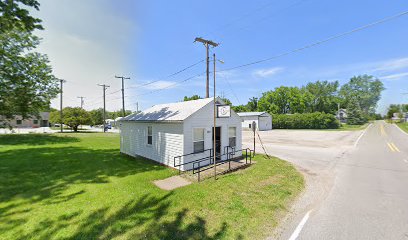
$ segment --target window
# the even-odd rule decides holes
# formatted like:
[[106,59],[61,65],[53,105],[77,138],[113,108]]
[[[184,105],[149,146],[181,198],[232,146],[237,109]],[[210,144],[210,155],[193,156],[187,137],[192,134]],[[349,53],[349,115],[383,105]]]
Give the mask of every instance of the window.
[[38,120],[34,119],[36,120],[33,120],[33,124],[38,124]]
[[235,147],[236,145],[236,127],[229,127],[229,146],[231,147]]
[[16,120],[16,122],[19,126],[20,125],[22,124],[22,120]]
[[152,126],[148,126],[147,142],[147,144],[152,145],[152,136],[153,138],[152,131]]
[[204,128],[194,128],[193,131],[193,151],[194,153],[203,152],[204,150]]

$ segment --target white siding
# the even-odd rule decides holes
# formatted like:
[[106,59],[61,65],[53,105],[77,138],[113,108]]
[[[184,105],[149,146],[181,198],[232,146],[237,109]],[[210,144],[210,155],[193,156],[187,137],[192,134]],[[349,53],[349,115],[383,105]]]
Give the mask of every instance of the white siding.
[[[208,149],[212,148],[213,141],[212,140],[213,114],[213,104],[209,104],[204,107],[195,113],[184,121],[184,154],[188,154],[193,152],[193,128],[205,128],[204,135],[204,148]],[[241,119],[236,113],[231,110],[231,118],[216,118],[216,126],[221,128],[221,153],[224,154],[224,147],[229,145],[228,127],[236,127],[236,148],[237,150],[242,148],[242,136]],[[188,162],[209,156],[209,151],[205,152],[191,155],[184,158],[184,162]],[[241,151],[235,155],[237,156],[241,156]],[[192,165],[187,167],[192,168]]]
[[267,115],[263,115],[259,117],[259,122],[258,129],[261,131],[268,130],[272,130],[272,117]]
[[[127,122],[120,122],[121,137],[120,152],[133,156],[140,156],[157,161],[158,162],[166,165],[173,166],[173,162],[174,156],[183,155],[183,123],[153,123]],[[152,125],[153,137],[152,145],[147,145],[147,127]]]
[[[272,129],[272,118],[270,115],[266,114],[259,116],[245,116],[241,117],[242,123],[242,129],[245,130],[252,130],[249,128],[249,124],[253,125],[252,124],[252,122],[255,121],[256,123],[257,128],[259,131],[270,130]],[[258,120],[259,118],[259,122]]]

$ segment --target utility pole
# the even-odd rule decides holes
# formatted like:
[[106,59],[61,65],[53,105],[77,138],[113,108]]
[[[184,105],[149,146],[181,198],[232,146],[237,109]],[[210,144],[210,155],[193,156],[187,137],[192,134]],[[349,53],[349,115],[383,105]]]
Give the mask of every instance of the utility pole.
[[118,76],[115,75],[115,78],[121,78],[122,80],[122,90],[121,88],[122,94],[122,114],[123,116],[121,117],[125,117],[125,109],[124,94],[124,79],[130,79],[130,77]]
[[137,101],[136,103],[136,113],[140,112],[139,111],[139,106]]
[[76,98],[80,98],[81,99],[80,102],[81,109],[83,109],[83,105],[84,101],[83,99],[86,97],[80,96]]
[[103,131],[106,132],[105,123],[106,125],[105,121],[106,117],[106,108],[105,95],[106,95],[105,93],[107,88],[109,87],[111,87],[105,84],[99,84],[97,85],[103,87]]
[[[215,52],[213,55],[213,61],[214,59],[213,66],[214,69],[213,74],[213,92],[214,90],[213,99],[213,104],[214,102],[213,109],[214,113],[213,120],[213,125],[214,123],[213,130],[213,154],[214,160],[213,158],[214,170],[214,180],[218,179],[216,177],[216,63]],[[208,84],[207,86],[207,94],[208,92]]]
[[214,41],[204,39],[200,37],[196,37],[194,42],[199,42],[203,43],[203,44],[206,48],[206,77],[207,75],[206,82],[206,98],[209,98],[209,48],[210,44],[212,47],[216,47],[220,44],[213,42]]
[[67,80],[59,79],[60,83],[60,131],[62,134],[63,130],[63,83],[67,82],[65,81]]

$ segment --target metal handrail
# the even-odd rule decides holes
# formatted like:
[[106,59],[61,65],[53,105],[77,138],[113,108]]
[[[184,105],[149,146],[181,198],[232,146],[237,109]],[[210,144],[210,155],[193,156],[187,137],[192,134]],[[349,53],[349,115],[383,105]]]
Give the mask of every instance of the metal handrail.
[[[227,153],[217,155],[214,157],[221,157],[226,155],[228,159],[222,160],[221,159],[217,161],[216,162],[217,167],[219,165],[225,164],[227,161],[229,164],[229,169],[231,169],[231,161],[236,161],[230,156],[234,156],[236,152],[243,152],[245,149],[245,157],[246,163],[244,164],[248,164],[248,156],[249,158],[250,164],[252,164],[252,154],[253,150],[249,149],[249,148],[237,150],[230,152],[228,151],[228,147],[227,149]],[[204,171],[210,168],[211,168],[211,166],[214,162],[211,163],[203,166],[201,166],[201,162],[205,161],[208,159],[199,161],[193,163],[193,174],[197,174],[198,176],[198,181],[200,181],[200,172]],[[198,164],[198,166],[196,169],[196,164]],[[249,156],[248,153],[248,149],[249,151]],[[210,166],[210,167],[207,168],[207,166]],[[224,149],[226,149],[225,146]],[[234,147],[229,147],[232,148]]]
[[[193,163],[199,161],[203,160],[201,159],[205,159],[209,158],[211,162],[212,156],[212,148],[208,148],[210,149],[206,149],[200,152],[196,152],[182,155],[178,156],[176,156],[173,158],[174,164],[172,165],[176,168],[177,167],[179,167],[179,173],[181,173],[181,166]],[[211,154],[207,157],[202,158],[197,160],[192,161],[183,163],[180,164],[181,160],[182,157],[198,154],[205,153],[207,151],[211,152],[209,153]],[[177,157],[179,160],[179,164],[177,165],[176,166],[176,161]]]

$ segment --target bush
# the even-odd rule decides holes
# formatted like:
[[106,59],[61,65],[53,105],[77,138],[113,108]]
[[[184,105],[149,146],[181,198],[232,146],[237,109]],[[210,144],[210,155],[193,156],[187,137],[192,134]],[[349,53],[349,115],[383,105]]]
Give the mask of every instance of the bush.
[[312,113],[294,114],[277,114],[273,115],[273,128],[278,129],[336,129],[340,127],[340,123],[335,117],[334,115],[325,113],[317,112]]

